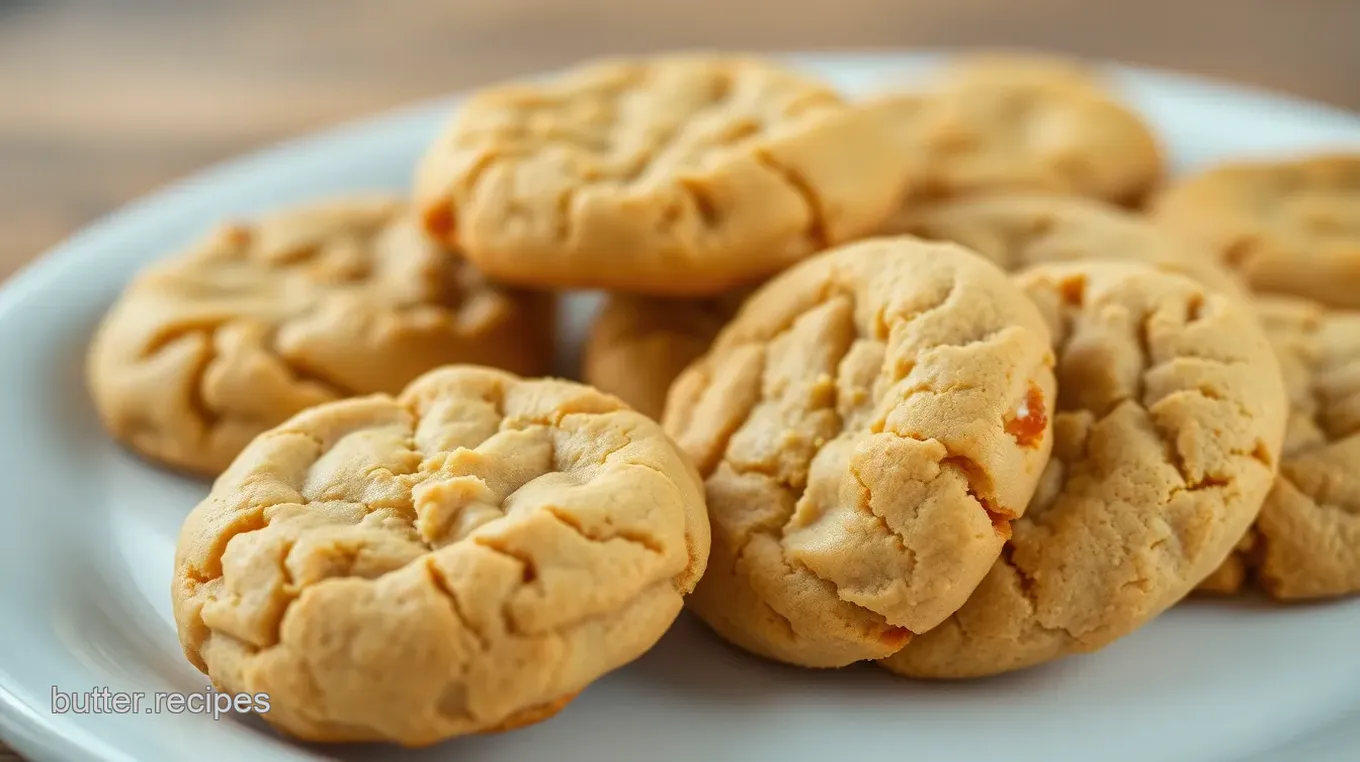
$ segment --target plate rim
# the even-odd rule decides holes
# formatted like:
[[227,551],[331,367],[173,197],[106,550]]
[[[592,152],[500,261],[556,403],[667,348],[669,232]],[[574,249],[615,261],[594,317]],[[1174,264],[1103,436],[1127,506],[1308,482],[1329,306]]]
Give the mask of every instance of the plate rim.
[[[52,279],[72,267],[96,260],[104,241],[124,237],[124,231],[161,217],[178,204],[192,199],[192,186],[229,182],[233,175],[253,175],[274,159],[297,153],[323,153],[342,143],[363,139],[369,133],[393,129],[405,121],[429,118],[432,112],[455,108],[473,88],[469,88],[344,120],[329,126],[280,139],[213,163],[161,185],[89,223],[15,270],[0,286],[0,322],[10,316],[34,292],[44,289]],[[15,751],[31,760],[60,759],[81,762],[135,762],[128,752],[88,730],[76,715],[52,716],[24,701],[8,686],[12,681],[0,662],[0,737]],[[1088,58],[1095,66],[1153,81],[1210,90],[1266,108],[1309,113],[1360,133],[1360,113],[1330,104],[1260,86],[1170,69],[1101,58]],[[842,69],[855,66],[908,67],[966,53],[1000,49],[995,46],[962,46],[946,48],[865,48],[806,51],[760,51],[755,54],[814,69]],[[1346,719],[1356,716],[1353,712],[1303,738],[1296,737],[1253,754],[1242,762],[1269,760],[1300,746],[1311,746],[1325,754],[1337,741],[1355,749],[1360,732],[1346,732]],[[1040,52],[1037,48],[999,48],[1015,53]]]

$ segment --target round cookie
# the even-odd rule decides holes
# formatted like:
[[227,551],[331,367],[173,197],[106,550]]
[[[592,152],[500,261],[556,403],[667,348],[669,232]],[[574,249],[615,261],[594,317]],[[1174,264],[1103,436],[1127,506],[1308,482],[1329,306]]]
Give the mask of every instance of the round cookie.
[[952,85],[989,85],[995,82],[1005,87],[1027,82],[1035,86],[1083,88],[1102,94],[1107,88],[1101,73],[1089,63],[1073,58],[1023,50],[991,50],[953,56],[937,74],[937,79]]
[[1097,201],[1075,197],[1001,192],[908,207],[898,214],[887,228],[887,232],[911,234],[930,239],[955,241],[985,256],[1007,271],[1017,271],[1037,264],[1096,259],[1125,260],[1143,262],[1191,277],[1209,288],[1247,300],[1251,294],[1233,273],[1218,265],[1208,251],[1169,232],[1132,213]]
[[1032,666],[1070,654],[1096,650],[1140,627],[1187,594],[1223,561],[1253,521],[1274,478],[1283,437],[1286,401],[1278,365],[1260,326],[1245,304],[1206,289],[1187,278],[1136,263],[1082,262],[1039,266],[1018,279],[1043,312],[1054,335],[1059,393],[1054,418],[1053,456],[1025,515],[1015,522],[1006,549],[965,605],[945,622],[880,664],[895,672],[914,677],[951,678],[979,677]]
[[497,366],[533,376],[549,371],[552,363],[553,301],[549,296],[494,287],[466,263],[428,243],[403,203],[383,198],[358,198],[314,203],[245,224],[224,226],[194,247],[139,274],[106,316],[91,345],[87,365],[88,385],[106,429],[145,457],[207,476],[219,474],[254,436],[309,406],[358,394],[398,391],[417,375],[440,365],[463,362]]
[[1048,457],[1051,439],[1047,413],[1054,390],[1048,334],[1040,314],[1001,270],[961,247],[904,237],[875,239],[835,249],[789,269],[752,294],[705,355],[677,379],[666,402],[665,428],[700,467],[714,531],[710,568],[689,600],[690,607],[722,637],[758,655],[809,667],[833,667],[894,653],[916,632],[928,630],[961,605],[1001,551],[1012,520],[1022,514]]
[[416,194],[430,234],[460,249],[485,272],[507,282],[554,288],[598,288],[653,295],[704,296],[755,282],[822,248],[869,233],[895,209],[905,174],[894,136],[880,116],[850,105],[830,87],[798,73],[758,60],[694,55],[606,61],[576,68],[550,80],[499,86],[473,95],[417,167]]
[[1360,312],[1333,310],[1305,300],[1281,297],[1260,298],[1256,308],[1279,360],[1291,404],[1279,474],[1254,527],[1233,555],[1200,589],[1216,592],[1235,592],[1253,575],[1258,586],[1279,600],[1321,599],[1360,592]]
[[1136,206],[1162,178],[1164,162],[1158,140],[1140,118],[1102,91],[1096,80],[1086,81],[1073,72],[1060,69],[1045,77],[1043,66],[1030,65],[1012,69],[979,63],[971,75],[966,67],[944,74],[923,91],[877,97],[865,106],[895,125],[900,149],[909,157],[907,204],[945,199],[991,191],[1027,191],[1088,197],[1123,206]]
[[692,466],[655,423],[590,387],[558,380],[528,380],[487,368],[452,365],[418,378],[396,398],[380,395],[338,401],[309,409],[252,441],[184,522],[177,548],[172,596],[179,636],[186,656],[224,692],[267,692],[272,708],[263,718],[280,730],[310,741],[386,741],[418,747],[463,734],[509,729],[549,717],[593,680],[643,654],[666,632],[705,566],[710,539],[700,482]]
[[1339,308],[1360,308],[1360,154],[1338,154],[1283,161],[1223,165],[1184,179],[1162,193],[1153,204],[1153,215],[1159,222],[1209,247],[1226,265],[1241,272],[1256,291],[1305,297]]
[[702,299],[661,299],[610,293],[592,325],[584,350],[582,376],[586,383],[619,397],[635,409],[656,420],[661,420],[669,387],[686,367],[705,353],[721,329],[737,311],[750,289],[740,289],[721,296]]

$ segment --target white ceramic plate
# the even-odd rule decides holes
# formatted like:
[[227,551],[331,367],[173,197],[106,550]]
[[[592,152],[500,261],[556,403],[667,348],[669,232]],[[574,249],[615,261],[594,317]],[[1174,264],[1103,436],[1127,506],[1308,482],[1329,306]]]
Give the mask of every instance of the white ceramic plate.
[[[1001,678],[963,684],[912,683],[867,666],[825,673],[784,668],[736,653],[686,616],[647,657],[595,684],[555,719],[514,733],[458,740],[412,753],[385,747],[303,747],[283,740],[255,718],[193,714],[55,714],[52,691],[202,692],[207,681],[181,657],[168,606],[173,546],[180,520],[205,493],[205,486],[153,469],[114,446],[100,429],[82,386],[82,354],[94,323],[137,268],[184,245],[217,220],[345,190],[406,188],[412,164],[452,104],[442,101],[289,144],[209,171],[127,209],[69,241],[0,289],[0,721],[0,736],[33,760],[375,760],[768,760],[884,759],[1124,762],[1360,759],[1360,601],[1279,609],[1250,603],[1189,603],[1100,653]],[[1167,74],[1119,70],[1119,86],[1163,134],[1179,171],[1232,157],[1291,154],[1326,148],[1360,149],[1360,118],[1301,102]],[[936,60],[918,56],[795,57],[852,92],[916,76]],[[584,295],[567,302],[566,341],[577,345],[594,304]]]

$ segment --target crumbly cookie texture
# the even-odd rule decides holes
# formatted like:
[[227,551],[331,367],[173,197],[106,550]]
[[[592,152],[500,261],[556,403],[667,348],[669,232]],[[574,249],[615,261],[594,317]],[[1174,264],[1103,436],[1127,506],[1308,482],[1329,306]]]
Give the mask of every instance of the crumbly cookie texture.
[[684,369],[704,354],[725,324],[734,316],[751,289],[739,289],[721,296],[699,299],[660,299],[621,294],[610,294],[591,327],[584,350],[582,376],[586,383],[619,397],[635,409],[656,420],[661,420],[668,389]]
[[1034,489],[1051,447],[1050,406],[1055,392],[1048,332],[1037,310],[1001,270],[961,247],[904,237],[875,239],[839,248],[793,267],[752,294],[706,355],[677,378],[667,401],[664,426],[699,465],[714,531],[710,568],[688,603],[720,636],[756,654],[809,667],[832,667],[893,654],[916,632],[928,631],[961,605],[992,564]]
[[1360,312],[1332,310],[1310,301],[1284,297],[1260,298],[1257,311],[1278,357],[1291,406],[1279,474],[1252,532],[1245,536],[1234,555],[1200,588],[1215,592],[1236,592],[1252,577],[1270,595],[1281,600],[1318,599],[1360,592]]
[[1056,341],[1058,392],[1053,454],[1026,514],[1013,524],[1013,536],[985,579],[958,613],[880,664],[903,675],[936,678],[976,677],[1029,667],[1069,654],[1096,650],[1138,628],[1187,594],[1223,561],[1255,518],[1273,481],[1281,450],[1287,405],[1279,368],[1264,333],[1248,307],[1185,278],[1135,263],[1081,262],[1040,266],[1018,277],[1045,315]]
[[430,234],[465,251],[482,270],[507,282],[555,288],[597,288],[655,295],[710,296],[761,279],[825,247],[869,233],[896,207],[903,180],[903,158],[883,117],[849,104],[829,86],[772,64],[752,59],[671,55],[652,59],[604,61],[572,70],[552,80],[499,86],[472,96],[417,168],[416,193]]
[[1335,307],[1360,309],[1360,154],[1334,154],[1295,160],[1222,165],[1182,180],[1163,192],[1151,205],[1156,220],[1211,247],[1225,264],[1241,272],[1256,291],[1308,298]]
[[395,398],[379,394],[311,408],[252,441],[182,526],[175,562],[173,606],[183,651],[223,691],[269,693],[272,709],[263,718],[292,735],[312,741],[387,741],[418,747],[457,735],[512,728],[548,717],[591,681],[646,652],[668,628],[705,567],[710,538],[699,476],[657,424],[592,388],[560,380],[526,380],[488,368],[453,366],[424,374]]
[[89,350],[87,381],[103,423],[115,437],[150,459],[207,476],[218,475],[253,437],[309,406],[357,394],[394,393],[421,373],[444,364],[463,362],[497,366],[532,376],[550,371],[553,353],[553,298],[492,286],[468,264],[427,242],[404,202],[383,198],[353,198],[315,203],[245,224],[225,226],[185,253],[150,267],[132,282],[104,320]]
[[1003,192],[907,207],[890,222],[885,232],[911,234],[935,240],[952,240],[984,255],[1011,273],[1037,264],[1098,259],[1139,261],[1186,275],[1214,290],[1243,299],[1250,299],[1250,292],[1236,274],[1218,264],[1209,250],[1125,210],[1095,200],[1042,194]]
[[1123,206],[1136,206],[1162,178],[1164,161],[1158,139],[1141,119],[1102,90],[1095,79],[1087,81],[1070,70],[1044,75],[1044,66],[1035,64],[1014,69],[979,62],[970,74],[967,67],[945,72],[923,91],[879,96],[865,106],[893,124],[909,165],[906,205],[994,191],[1027,191],[1088,197]]

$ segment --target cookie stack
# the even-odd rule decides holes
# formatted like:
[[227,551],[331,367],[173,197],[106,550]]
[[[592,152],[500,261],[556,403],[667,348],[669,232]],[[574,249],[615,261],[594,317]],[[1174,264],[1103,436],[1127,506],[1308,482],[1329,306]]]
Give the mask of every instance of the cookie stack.
[[[997,674],[1100,648],[1146,623],[1197,589],[1233,592],[1253,585],[1284,601],[1360,591],[1360,481],[1348,467],[1360,454],[1360,313],[1360,174],[1360,156],[1216,168],[1166,187],[1159,140],[1094,71],[1074,61],[987,55],[952,64],[920,87],[857,101],[776,62],[721,56],[675,56],[591,64],[545,80],[492,87],[467,99],[418,165],[411,199],[338,199],[223,228],[198,246],[139,275],[105,319],[90,350],[89,385],[109,433],[146,458],[214,478],[211,494],[186,517],[175,559],[173,604],[185,655],[224,691],[269,693],[272,725],[307,740],[430,744],[452,736],[512,728],[548,718],[594,680],[649,650],[686,606],[728,642],[762,657],[819,669],[870,660],[907,677],[959,678]],[[585,345],[580,382],[552,379],[555,292],[607,291]]]

